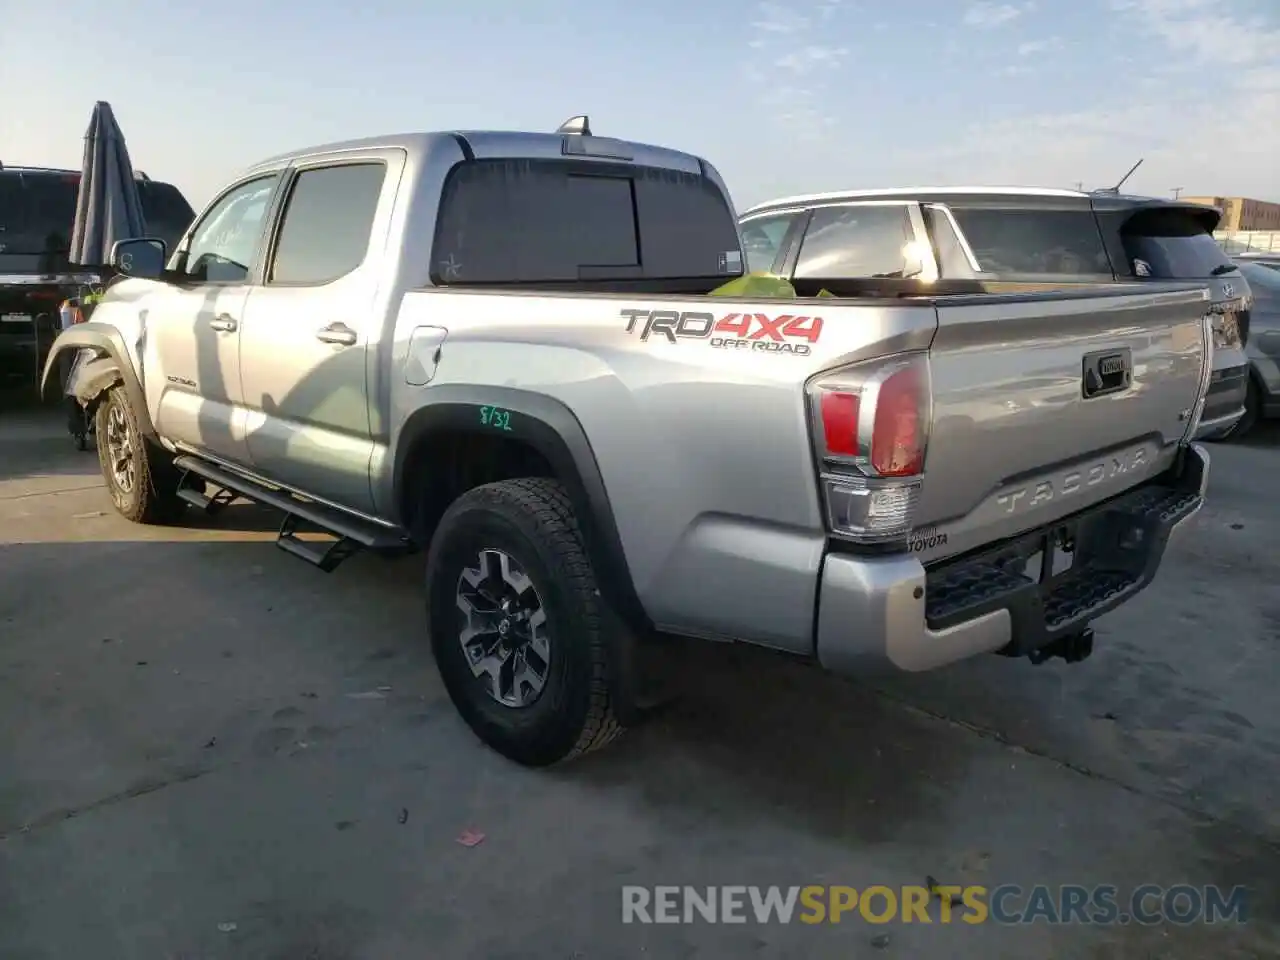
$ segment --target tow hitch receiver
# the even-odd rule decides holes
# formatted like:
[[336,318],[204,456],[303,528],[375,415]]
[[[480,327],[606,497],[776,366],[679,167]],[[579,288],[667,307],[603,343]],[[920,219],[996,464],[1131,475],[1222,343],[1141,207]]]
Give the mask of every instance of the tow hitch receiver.
[[1094,629],[1086,626],[1082,631],[1057,638],[1044,646],[1030,651],[1028,655],[1032,663],[1038,665],[1057,657],[1061,658],[1068,663],[1078,663],[1088,658],[1093,651],[1094,639]]

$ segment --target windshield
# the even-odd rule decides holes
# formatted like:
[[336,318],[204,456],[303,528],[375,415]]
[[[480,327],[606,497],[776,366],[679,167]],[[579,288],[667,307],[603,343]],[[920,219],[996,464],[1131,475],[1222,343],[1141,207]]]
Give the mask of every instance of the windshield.
[[1205,279],[1233,272],[1237,269],[1198,217],[1188,211],[1167,208],[1139,212],[1129,219],[1120,232],[1132,275],[1162,279]]

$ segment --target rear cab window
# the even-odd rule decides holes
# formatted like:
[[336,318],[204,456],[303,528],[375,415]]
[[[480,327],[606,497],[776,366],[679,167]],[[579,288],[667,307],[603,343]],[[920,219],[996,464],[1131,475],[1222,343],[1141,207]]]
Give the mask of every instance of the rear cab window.
[[3,231],[4,254],[62,253],[68,249],[74,219],[79,180],[78,174],[49,172],[3,171],[0,175],[0,227]]
[[742,257],[736,222],[720,190],[705,176],[669,169],[592,161],[524,159],[482,159],[462,162],[450,172],[443,190],[430,271],[432,282],[439,285],[568,283],[653,280],[726,279],[742,274]]
[[[81,176],[75,171],[0,170],[0,226],[3,230],[0,256],[44,254],[64,266],[73,228]],[[138,180],[139,193],[149,234],[163,238],[172,247],[194,218],[193,211],[177,188],[169,184],[146,180]]]

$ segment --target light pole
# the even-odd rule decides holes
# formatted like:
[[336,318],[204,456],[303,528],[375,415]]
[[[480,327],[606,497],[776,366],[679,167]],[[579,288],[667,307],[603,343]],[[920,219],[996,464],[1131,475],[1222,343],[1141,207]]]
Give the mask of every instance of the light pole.
[[1180,187],[1175,187],[1177,188],[1172,188],[1173,199],[1175,200],[1179,199],[1180,195],[1184,188]]

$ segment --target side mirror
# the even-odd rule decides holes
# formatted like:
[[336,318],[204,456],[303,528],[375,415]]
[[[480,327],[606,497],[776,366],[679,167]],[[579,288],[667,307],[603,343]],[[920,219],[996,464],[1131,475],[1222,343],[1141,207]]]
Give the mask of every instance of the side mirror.
[[119,241],[113,244],[110,257],[111,265],[118,271],[126,276],[147,279],[158,279],[163,273],[167,259],[167,249],[164,241],[157,238],[138,238]]

